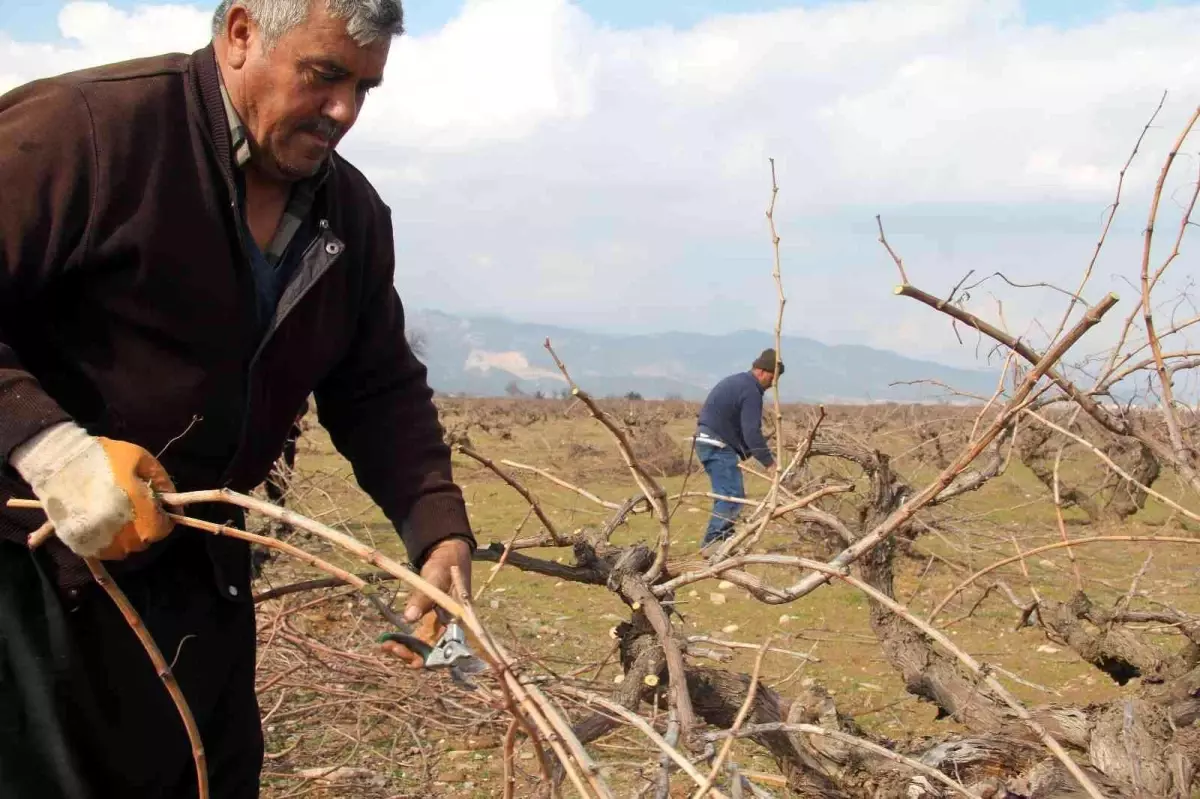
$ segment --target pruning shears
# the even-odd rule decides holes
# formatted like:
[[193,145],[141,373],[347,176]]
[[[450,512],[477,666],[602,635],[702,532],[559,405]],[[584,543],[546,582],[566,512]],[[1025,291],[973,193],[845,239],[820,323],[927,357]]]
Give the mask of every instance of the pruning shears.
[[470,688],[475,688],[466,677],[487,670],[487,664],[475,655],[467,645],[464,631],[457,619],[450,619],[438,641],[433,646],[415,636],[412,629],[391,614],[387,614],[391,617],[391,623],[397,627],[397,631],[386,631],[377,637],[377,643],[392,642],[401,644],[420,657],[425,669],[449,669],[450,675],[455,682]]

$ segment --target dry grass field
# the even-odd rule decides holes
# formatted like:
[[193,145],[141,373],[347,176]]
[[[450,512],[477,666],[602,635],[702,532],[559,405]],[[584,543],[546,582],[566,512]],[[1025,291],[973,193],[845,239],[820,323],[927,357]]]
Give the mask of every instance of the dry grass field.
[[[501,796],[505,788],[503,743],[510,716],[442,674],[408,671],[380,655],[373,640],[387,626],[366,599],[344,586],[293,593],[260,602],[260,698],[268,742],[265,797]],[[1031,608],[1069,601],[1081,586],[1095,607],[1150,614],[1117,627],[1167,657],[1196,648],[1163,614],[1200,613],[1200,550],[1192,543],[1123,542],[1052,549],[993,570],[952,598],[933,621],[956,645],[979,660],[1025,705],[1088,707],[1150,691],[1148,672],[1120,683],[1086,657],[1094,640],[1073,639]],[[819,695],[847,726],[896,751],[914,752],[979,732],[967,712],[949,716],[911,690],[914,670],[872,623],[872,605],[861,591],[836,580],[791,603],[768,604],[716,576],[686,585],[674,594],[672,622],[692,664],[750,675],[764,640],[771,643],[761,661],[760,682],[784,697]],[[981,487],[921,512],[899,537],[892,559],[895,598],[923,620],[960,583],[981,568],[1043,545],[1098,536],[1196,536],[1196,525],[1151,496],[1142,506],[1092,453],[1060,436],[1041,441],[1033,425],[1018,425],[1014,438],[998,448],[998,473]],[[450,443],[488,458],[528,489],[561,535],[602,528],[621,502],[641,495],[611,435],[578,400],[438,400]],[[528,679],[616,697],[626,670],[617,654],[616,626],[631,621],[631,609],[608,587],[520,569],[477,559],[472,577],[479,619],[518,661]],[[697,406],[679,402],[609,400],[601,404],[630,440],[637,458],[671,498],[669,575],[700,566],[698,545],[710,508],[707,478],[688,448]],[[827,407],[816,441],[886,455],[894,477],[915,490],[928,482],[965,443],[980,409],[955,405]],[[404,552],[390,525],[362,492],[314,417],[307,418],[286,504],[402,558]],[[527,500],[493,471],[459,451],[454,463],[482,549],[544,533]],[[654,790],[660,755],[642,732],[623,722],[587,746],[617,796]],[[852,486],[853,490],[820,498],[811,507],[853,523],[869,505],[872,486],[862,469],[845,459],[817,454],[786,485],[799,497],[820,483]],[[828,560],[844,546],[827,528],[788,515],[768,525],[754,552]],[[743,737],[728,756],[755,791],[786,795],[790,768],[757,741]],[[513,759],[515,796],[535,795],[546,786],[528,737],[517,735]],[[653,550],[660,528],[644,502],[610,536],[615,548],[643,542]],[[255,586],[260,593],[322,575],[276,555]],[[783,409],[785,448],[795,450],[817,419],[818,409],[791,405]],[[645,691],[639,713],[662,734],[668,713],[653,695],[667,690],[665,681]],[[802,574],[796,566],[752,565],[745,570],[776,586],[790,585]],[[520,549],[518,555],[571,567],[576,551],[567,546]],[[573,694],[550,693],[576,725],[595,712]],[[339,563],[363,571],[304,534],[271,529]],[[1065,443],[1056,469],[1063,503],[1061,527],[1050,487],[1041,480]],[[1153,487],[1170,498],[1187,495],[1165,469]],[[697,786],[676,771],[669,795],[690,796]],[[748,473],[747,495],[762,499],[771,483]],[[406,593],[381,582],[379,595],[401,607]],[[1086,623],[1088,633],[1104,636],[1113,630]],[[1137,462],[1112,449],[1117,463]],[[590,492],[591,499],[547,476]]]

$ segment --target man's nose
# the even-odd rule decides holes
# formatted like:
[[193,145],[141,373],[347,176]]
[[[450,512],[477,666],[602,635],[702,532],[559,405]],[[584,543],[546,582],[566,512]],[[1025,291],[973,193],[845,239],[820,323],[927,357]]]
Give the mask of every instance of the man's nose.
[[347,95],[340,93],[327,104],[324,110],[325,115],[337,124],[343,133],[351,127],[356,120],[359,108],[356,96],[352,92]]

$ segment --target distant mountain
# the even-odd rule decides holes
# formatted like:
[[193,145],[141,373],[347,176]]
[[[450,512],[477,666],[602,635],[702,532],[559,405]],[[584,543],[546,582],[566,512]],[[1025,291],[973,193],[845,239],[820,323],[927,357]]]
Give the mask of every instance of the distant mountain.
[[[459,317],[436,311],[413,310],[408,313],[409,334],[420,339],[421,360],[428,365],[432,387],[440,393],[501,397],[512,384],[525,393],[558,394],[566,384],[543,345],[547,336],[581,388],[600,398],[636,392],[648,399],[672,396],[701,401],[714,382],[731,373],[746,369],[763,348],[773,346],[773,333],[745,331],[719,335],[668,333],[648,335],[605,335],[558,327],[509,321],[492,317]],[[787,369],[779,387],[784,401],[834,402],[909,401],[944,399],[947,390],[929,385],[898,385],[906,381],[934,380],[962,391],[990,396],[996,387],[996,372],[961,369],[859,345],[828,345],[803,337],[785,336],[782,340],[782,359]]]

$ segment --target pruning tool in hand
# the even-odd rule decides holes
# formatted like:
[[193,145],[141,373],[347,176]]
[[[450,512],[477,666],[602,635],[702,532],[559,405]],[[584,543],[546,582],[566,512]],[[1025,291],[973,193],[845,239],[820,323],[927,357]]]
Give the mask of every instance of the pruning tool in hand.
[[[465,677],[487,670],[487,664],[475,655],[467,645],[464,631],[457,619],[450,619],[437,642],[431,645],[414,635],[412,629],[390,613],[386,614],[398,631],[387,631],[378,636],[377,644],[389,641],[401,644],[420,657],[425,669],[448,668],[451,676],[456,682],[470,688],[474,687]],[[440,619],[443,613],[439,607],[438,612]]]

